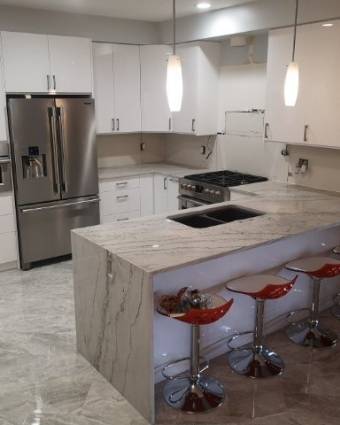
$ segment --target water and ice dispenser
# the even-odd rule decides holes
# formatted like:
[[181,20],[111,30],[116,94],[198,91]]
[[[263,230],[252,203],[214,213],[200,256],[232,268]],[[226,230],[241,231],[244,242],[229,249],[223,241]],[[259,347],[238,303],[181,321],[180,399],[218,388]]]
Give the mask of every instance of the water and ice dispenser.
[[23,176],[24,179],[36,179],[48,176],[47,175],[46,154],[41,153],[38,146],[29,146],[27,150],[27,154],[21,156]]

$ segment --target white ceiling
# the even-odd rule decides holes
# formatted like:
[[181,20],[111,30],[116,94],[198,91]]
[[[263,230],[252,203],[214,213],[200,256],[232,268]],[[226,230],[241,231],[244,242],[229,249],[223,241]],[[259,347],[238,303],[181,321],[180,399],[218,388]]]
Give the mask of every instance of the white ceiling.
[[[0,0],[0,5],[16,6],[55,11],[60,11],[112,17],[133,19],[151,21],[163,21],[171,18],[172,0]],[[190,15],[196,13],[204,13],[196,8],[196,5],[199,0],[177,0],[177,8],[178,16]],[[228,7],[250,2],[258,0],[208,0],[212,6],[210,10]]]

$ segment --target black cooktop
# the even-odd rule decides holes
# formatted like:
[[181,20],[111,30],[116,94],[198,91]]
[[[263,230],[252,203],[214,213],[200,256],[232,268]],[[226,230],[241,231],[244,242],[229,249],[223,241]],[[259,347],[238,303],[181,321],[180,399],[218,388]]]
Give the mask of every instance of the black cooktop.
[[267,181],[268,179],[264,177],[251,175],[249,174],[244,174],[236,172],[225,170],[226,171],[211,172],[207,173],[190,175],[185,177],[185,178],[202,183],[206,183],[218,186],[227,187],[240,186],[238,185],[248,184]]

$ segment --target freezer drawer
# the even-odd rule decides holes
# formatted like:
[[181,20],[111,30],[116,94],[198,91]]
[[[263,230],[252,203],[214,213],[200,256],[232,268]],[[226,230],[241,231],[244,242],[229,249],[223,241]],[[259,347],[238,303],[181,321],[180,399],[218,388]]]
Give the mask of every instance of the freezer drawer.
[[99,224],[99,200],[96,196],[91,198],[81,198],[65,201],[60,201],[48,204],[19,207],[18,213],[19,242],[21,266],[24,270],[30,268],[30,263],[51,258],[67,255],[71,253],[71,243],[70,232],[72,229]]

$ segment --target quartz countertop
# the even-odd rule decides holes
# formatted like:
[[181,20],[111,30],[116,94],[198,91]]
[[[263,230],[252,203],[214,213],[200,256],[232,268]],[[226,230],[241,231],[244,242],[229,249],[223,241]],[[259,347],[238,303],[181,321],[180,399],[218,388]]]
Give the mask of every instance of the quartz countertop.
[[[237,192],[248,193],[249,197],[243,197],[239,200],[177,212],[170,214],[140,218],[126,222],[113,223],[75,230],[75,233],[104,248],[114,255],[124,259],[144,271],[151,274],[181,267],[187,265],[201,262],[237,251],[248,249],[309,231],[333,227],[340,224],[340,194],[314,190],[297,186],[269,182],[265,182],[233,188]],[[204,210],[234,203],[241,206],[248,207],[265,213],[264,215],[243,221],[237,221],[203,229],[191,228],[171,220],[166,217],[176,214],[189,214],[194,211]]]
[[151,163],[147,164],[142,164],[132,165],[121,167],[109,167],[99,168],[99,180],[112,179],[117,178],[134,176],[148,174],[160,174],[173,177],[182,177],[189,174],[203,173],[211,171],[207,169],[201,169],[186,167],[178,165],[165,163]]

